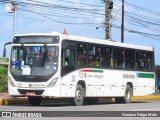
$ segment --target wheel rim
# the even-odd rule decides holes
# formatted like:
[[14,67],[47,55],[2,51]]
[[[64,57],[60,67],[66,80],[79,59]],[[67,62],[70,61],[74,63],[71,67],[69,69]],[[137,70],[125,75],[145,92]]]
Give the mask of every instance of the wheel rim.
[[82,99],[82,91],[78,90],[76,92],[76,99],[77,101],[81,101]]
[[126,96],[127,100],[130,100],[131,96],[131,94],[129,90],[126,92]]

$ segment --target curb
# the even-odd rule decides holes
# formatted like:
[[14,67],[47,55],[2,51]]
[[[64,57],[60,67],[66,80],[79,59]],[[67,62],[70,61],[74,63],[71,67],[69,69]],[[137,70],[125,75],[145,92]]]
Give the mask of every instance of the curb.
[[[9,98],[5,99],[0,99],[0,105],[17,105],[20,104],[18,105],[23,104],[29,104],[29,103],[27,98],[20,98],[14,99]],[[160,96],[135,96],[131,98],[132,101],[143,100],[160,100]],[[101,98],[100,97],[99,102],[115,102],[115,99],[113,98]]]
[[134,100],[132,101],[137,100],[160,100],[160,96],[135,96],[134,98],[133,96],[131,100]]
[[[131,101],[146,100],[160,100],[160,96],[135,96],[131,98]],[[113,98],[108,99],[104,98],[99,99],[100,102],[106,102],[110,100],[110,101],[115,102],[115,99]]]
[[[131,98],[131,101],[146,100],[160,100],[160,96],[135,96]],[[100,97],[99,102],[115,102],[115,98],[101,98]]]
[[18,99],[0,99],[0,105],[10,105],[23,104],[28,104],[28,99],[22,98]]

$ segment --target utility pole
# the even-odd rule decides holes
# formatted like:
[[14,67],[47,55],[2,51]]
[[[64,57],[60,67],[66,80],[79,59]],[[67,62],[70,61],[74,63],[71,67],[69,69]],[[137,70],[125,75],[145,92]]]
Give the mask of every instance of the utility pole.
[[16,31],[17,19],[17,9],[18,11],[17,6],[17,0],[16,0],[14,4],[14,23],[13,32],[15,37]]
[[124,0],[122,0],[122,18],[121,31],[121,43],[124,43]]
[[17,9],[18,11],[17,4],[18,6],[17,0],[13,1],[9,0],[6,0],[6,12],[10,13],[14,13],[14,18],[13,22],[14,20],[13,27],[13,35],[17,34],[16,33],[16,29],[17,17]]
[[105,0],[105,40],[112,40],[111,37],[111,10],[113,7],[113,2],[110,0]]

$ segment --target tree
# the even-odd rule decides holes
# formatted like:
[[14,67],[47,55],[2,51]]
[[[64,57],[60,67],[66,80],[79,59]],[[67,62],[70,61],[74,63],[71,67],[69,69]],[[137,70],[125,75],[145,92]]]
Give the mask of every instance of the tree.
[[6,67],[4,66],[0,66],[0,93],[3,92],[7,92],[8,90],[8,82],[7,80],[8,76],[7,78],[8,74],[8,71]]

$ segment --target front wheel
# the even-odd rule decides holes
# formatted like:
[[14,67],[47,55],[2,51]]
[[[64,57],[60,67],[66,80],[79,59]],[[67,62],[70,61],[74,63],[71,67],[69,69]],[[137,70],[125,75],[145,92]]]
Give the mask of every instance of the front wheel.
[[127,84],[125,92],[125,96],[123,97],[119,97],[115,98],[115,101],[118,103],[130,103],[131,101],[132,93],[133,95],[131,87],[128,85]]
[[42,101],[42,97],[37,96],[39,97],[35,96],[37,97],[29,96],[28,99],[29,103],[33,106],[37,106],[40,105],[41,101]]
[[83,102],[85,94],[85,88],[84,88],[79,84],[78,83],[76,90],[74,99],[72,99],[72,104],[75,106],[79,106],[83,104]]

